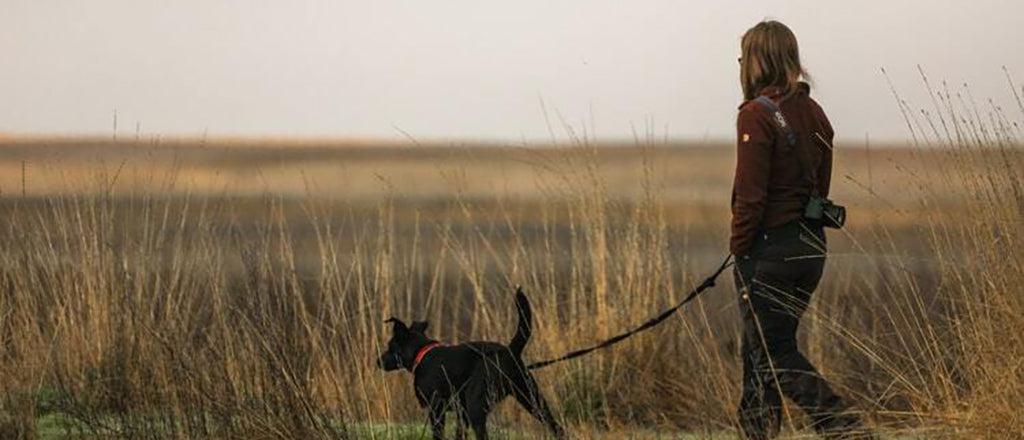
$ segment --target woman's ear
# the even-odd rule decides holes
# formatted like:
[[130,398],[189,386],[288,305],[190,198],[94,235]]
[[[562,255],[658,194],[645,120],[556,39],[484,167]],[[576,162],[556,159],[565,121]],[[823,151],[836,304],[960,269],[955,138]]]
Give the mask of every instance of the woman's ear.
[[425,335],[427,329],[430,324],[426,321],[414,321],[410,328],[411,331],[418,332]]

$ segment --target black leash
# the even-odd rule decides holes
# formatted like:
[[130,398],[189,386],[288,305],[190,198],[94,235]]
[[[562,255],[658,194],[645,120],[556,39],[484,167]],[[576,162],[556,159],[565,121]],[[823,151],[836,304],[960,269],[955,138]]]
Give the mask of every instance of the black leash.
[[703,291],[715,285],[716,280],[726,268],[733,265],[732,256],[728,255],[716,271],[695,288],[679,303],[639,326],[626,332],[613,337],[593,346],[573,351],[557,358],[538,362],[528,365],[528,369],[539,369],[557,363],[579,357],[603,348],[609,347],[636,334],[654,327],[664,321],[689,302],[695,298]]

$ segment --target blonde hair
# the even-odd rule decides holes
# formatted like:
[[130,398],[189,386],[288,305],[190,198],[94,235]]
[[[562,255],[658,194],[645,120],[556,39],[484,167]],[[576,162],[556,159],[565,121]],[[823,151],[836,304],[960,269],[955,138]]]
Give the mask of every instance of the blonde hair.
[[749,29],[742,37],[741,44],[740,79],[745,99],[754,99],[766,87],[778,87],[785,97],[795,92],[801,77],[808,78],[807,74],[801,66],[798,45],[795,35],[788,27],[778,21],[766,20]]

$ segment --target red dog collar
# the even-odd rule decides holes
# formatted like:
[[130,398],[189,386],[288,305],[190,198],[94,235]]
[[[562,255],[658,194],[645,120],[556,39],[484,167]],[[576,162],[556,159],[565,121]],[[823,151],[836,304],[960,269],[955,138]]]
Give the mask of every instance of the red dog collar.
[[419,349],[415,356],[413,364],[410,371],[414,373],[416,369],[426,355],[429,351],[442,345],[441,343],[437,342],[432,342],[423,347]]

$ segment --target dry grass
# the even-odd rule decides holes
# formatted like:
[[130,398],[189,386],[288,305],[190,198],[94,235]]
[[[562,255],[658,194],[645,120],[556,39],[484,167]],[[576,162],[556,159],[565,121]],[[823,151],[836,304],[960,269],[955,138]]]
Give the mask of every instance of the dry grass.
[[[417,436],[421,420],[406,375],[384,375],[371,365],[385,337],[384,317],[430,318],[434,335],[446,341],[510,338],[512,330],[511,285],[523,284],[534,303],[538,325],[526,356],[540,360],[601,339],[655,314],[697,281],[726,248],[731,151],[728,146],[684,146],[643,139],[627,145],[597,145],[573,136],[563,147],[283,144],[5,140],[0,158],[0,437],[36,436],[42,419],[58,433],[134,437],[320,438]],[[1024,436],[1024,301],[1022,157],[1017,124],[950,108],[944,133],[935,113],[909,125],[936,128],[909,148],[894,150],[842,145],[835,177],[835,198],[850,205],[853,223],[846,232],[832,233],[828,275],[801,329],[802,342],[813,361],[851,397],[873,425],[892,433],[915,432],[929,437],[1008,438]],[[651,436],[678,431],[730,436],[738,388],[738,322],[731,282],[724,282],[675,319],[614,349],[538,372],[540,380],[570,430],[582,437]],[[494,419],[511,439],[541,432],[520,410],[509,408]],[[790,434],[806,434],[797,416]]]

